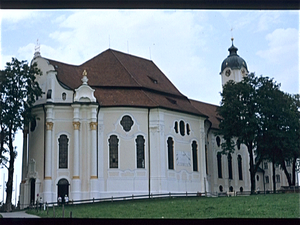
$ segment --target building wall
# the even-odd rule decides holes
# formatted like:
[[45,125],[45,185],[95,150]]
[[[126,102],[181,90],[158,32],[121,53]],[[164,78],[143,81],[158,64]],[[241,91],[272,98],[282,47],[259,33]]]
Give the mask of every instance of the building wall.
[[[236,146],[233,153],[231,153],[232,161],[232,179],[229,179],[228,159],[227,155],[221,155],[222,174],[222,178],[219,178],[218,173],[218,165],[217,154],[222,151],[221,145],[224,140],[220,137],[221,142],[219,147],[216,140],[217,136],[216,130],[211,130],[208,134],[208,178],[211,184],[210,192],[214,193],[221,193],[220,186],[222,186],[223,192],[228,192],[231,190],[228,188],[232,187],[234,192],[240,191],[242,186],[243,191],[250,191],[250,183],[249,162],[249,157],[247,149],[245,145],[241,145],[239,150]],[[238,155],[240,155],[242,159],[242,180],[239,179],[238,164]],[[236,142],[236,139],[233,140]]]

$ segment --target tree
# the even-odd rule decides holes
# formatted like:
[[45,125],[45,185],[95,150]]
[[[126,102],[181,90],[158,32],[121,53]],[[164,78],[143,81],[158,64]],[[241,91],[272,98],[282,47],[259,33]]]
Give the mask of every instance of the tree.
[[[42,96],[42,91],[39,86],[38,82],[36,80],[36,76],[40,76],[42,74],[35,64],[31,66],[28,65],[27,61],[19,61],[15,58],[12,58],[12,62],[6,64],[6,69],[1,71],[0,88],[1,101],[0,106],[1,113],[0,118],[0,124],[1,162],[8,170],[8,180],[6,186],[6,194],[7,194],[5,206],[7,211],[11,211],[12,207],[11,203],[13,186],[14,162],[17,155],[16,147],[13,144],[16,133],[18,129],[23,129],[26,124],[32,119],[31,108],[38,97]],[[7,158],[4,153],[9,153]]]
[[257,152],[258,158],[259,159],[255,164],[254,159],[254,151],[257,146],[256,138],[259,132],[259,128],[258,124],[259,119],[257,114],[258,108],[256,100],[256,91],[258,84],[258,80],[254,74],[250,74],[240,82],[236,83],[234,81],[230,81],[225,84],[223,88],[221,105],[218,109],[218,113],[222,119],[219,125],[219,134],[222,135],[226,142],[222,144],[223,153],[226,154],[234,151],[234,147],[235,143],[231,140],[234,136],[238,139],[240,144],[245,144],[248,150],[250,160],[249,164],[250,168],[251,194],[255,192],[255,174],[262,159],[259,154],[261,152]]
[[[225,154],[234,150],[235,143],[231,140],[234,137],[238,138],[239,142],[245,144],[248,150],[250,160],[249,165],[251,184],[251,193],[255,193],[255,175],[259,166],[264,159],[273,162],[273,173],[275,173],[274,165],[280,164],[285,173],[289,176],[285,166],[285,161],[300,155],[295,153],[295,145],[297,133],[297,128],[299,136],[299,127],[295,121],[299,120],[299,116],[296,118],[297,111],[294,106],[295,104],[290,95],[283,93],[280,89],[280,85],[275,82],[271,79],[267,77],[257,77],[253,74],[250,74],[240,82],[229,81],[223,88],[222,99],[221,105],[218,110],[219,115],[223,118],[220,123],[220,127],[219,134],[224,136],[225,142],[222,147]],[[273,181],[275,184],[275,174],[273,174]],[[254,162],[254,154],[256,157]]]

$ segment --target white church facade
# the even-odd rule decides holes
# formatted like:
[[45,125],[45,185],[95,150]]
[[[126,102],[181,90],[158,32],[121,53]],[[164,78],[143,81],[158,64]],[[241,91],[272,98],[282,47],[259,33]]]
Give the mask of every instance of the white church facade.
[[[40,86],[45,94],[37,100],[32,110],[35,118],[24,131],[22,175],[19,200],[21,208],[26,208],[36,200],[37,194],[46,202],[56,202],[58,197],[68,195],[70,200],[77,200],[135,195],[144,195],[168,193],[208,193],[242,191],[250,191],[249,157],[247,150],[243,145],[238,146],[234,154],[226,156],[220,154],[222,138],[214,133],[218,130],[219,118],[216,112],[218,106],[189,99],[181,93],[177,89],[152,61],[109,49],[78,66],[72,65],[44,58],[37,51],[32,62],[36,62],[43,75],[37,78]],[[240,81],[248,72],[246,62],[236,54],[237,49],[233,45],[229,48],[230,54],[222,64],[221,75],[223,85],[230,79]]]

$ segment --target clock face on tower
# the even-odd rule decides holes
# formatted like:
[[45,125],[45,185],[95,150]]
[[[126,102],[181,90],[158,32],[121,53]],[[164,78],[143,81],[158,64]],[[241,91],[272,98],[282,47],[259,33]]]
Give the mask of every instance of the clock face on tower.
[[225,74],[228,78],[230,76],[231,72],[230,68],[229,70],[228,68],[225,72]]

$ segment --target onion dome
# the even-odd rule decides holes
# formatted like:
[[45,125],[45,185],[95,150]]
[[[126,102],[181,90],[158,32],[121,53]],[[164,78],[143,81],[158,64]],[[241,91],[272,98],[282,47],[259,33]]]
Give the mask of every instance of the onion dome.
[[233,39],[231,39],[232,41],[232,45],[228,50],[230,54],[229,55],[222,63],[221,68],[221,70],[220,75],[224,70],[225,68],[229,67],[231,69],[242,69],[240,68],[244,67],[248,73],[247,65],[244,59],[240,57],[237,53],[238,48],[236,48],[233,44]]

